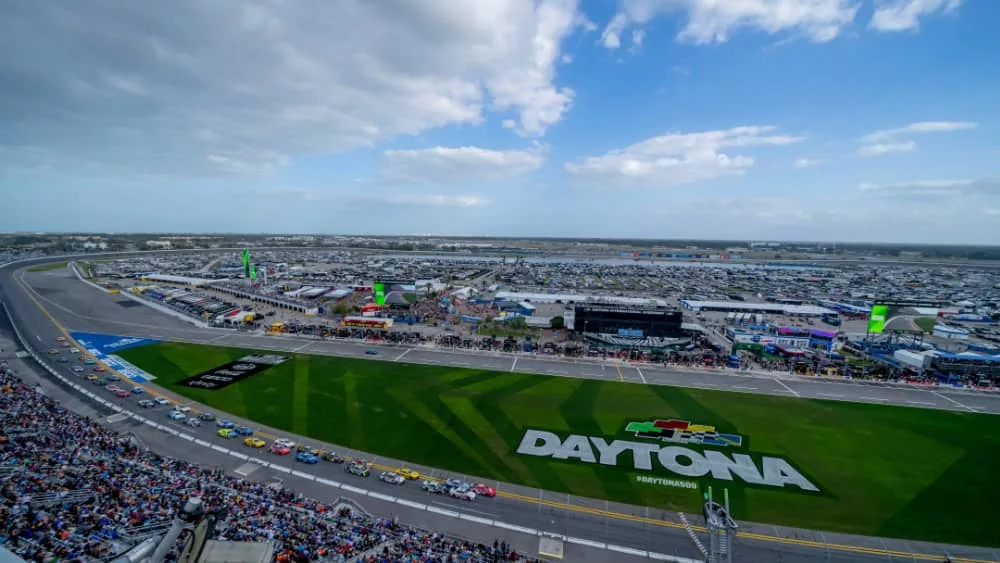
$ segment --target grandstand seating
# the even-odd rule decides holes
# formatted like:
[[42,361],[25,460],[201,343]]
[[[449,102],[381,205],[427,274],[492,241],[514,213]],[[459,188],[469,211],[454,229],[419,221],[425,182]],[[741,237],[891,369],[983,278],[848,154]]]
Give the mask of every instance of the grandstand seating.
[[[66,410],[59,403],[24,382],[6,366],[0,365],[0,385],[9,391],[0,395],[0,428],[15,430],[0,434],[0,544],[28,561],[106,561],[165,531],[188,498],[200,497],[208,511],[223,508],[226,515],[215,525],[216,540],[273,542],[277,561],[463,562],[531,561],[502,543],[483,545],[402,524],[394,519],[377,518],[344,508],[338,510],[284,488],[241,479],[142,449],[130,436],[106,429],[95,421]],[[176,560],[188,532],[184,532],[166,560]]]

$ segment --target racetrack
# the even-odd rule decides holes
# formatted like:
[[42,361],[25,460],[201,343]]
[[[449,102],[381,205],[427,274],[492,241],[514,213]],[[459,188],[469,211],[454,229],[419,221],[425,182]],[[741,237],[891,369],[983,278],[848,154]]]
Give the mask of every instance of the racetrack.
[[[41,347],[47,347],[60,333],[53,320],[67,329],[192,342],[210,342],[241,347],[363,357],[367,345],[339,342],[316,342],[198,329],[143,307],[127,307],[117,304],[125,299],[84,287],[66,270],[26,274],[24,278],[38,293],[30,297],[6,270],[0,283],[23,328],[36,335]],[[955,410],[1000,413],[1000,402],[996,398],[968,393],[899,389],[834,382],[819,382],[769,377],[749,377],[664,369],[606,365],[525,357],[485,356],[428,349],[383,348],[382,356],[412,362],[540,373],[554,375],[708,388],[781,395],[900,404],[909,406]],[[514,491],[519,496],[480,501],[471,505],[436,496],[431,500],[452,505],[452,509],[484,514],[544,530],[693,557],[698,555],[673,515],[656,511],[638,512],[631,506],[600,503],[537,491]],[[900,554],[915,551],[940,554],[943,548],[826,534],[766,528],[769,534],[796,536],[794,540],[776,543],[785,552],[781,560],[808,560],[815,556],[814,548],[829,549],[840,542],[866,546],[850,552],[833,548],[833,559],[854,560],[859,556],[884,555],[887,548]],[[747,560],[760,561],[775,560],[775,541],[749,535],[764,532],[749,526],[742,550]],[[428,496],[410,485],[389,491],[398,496],[411,496],[420,502],[428,502]],[[338,466],[318,465],[308,471],[329,472],[333,479],[346,479]],[[996,558],[983,550],[966,550],[977,558]],[[195,445],[189,455],[196,461],[203,452]],[[36,306],[35,300],[46,308],[52,319]],[[293,461],[284,457],[280,462],[295,466]],[[376,488],[379,482],[362,485]],[[215,431],[203,428],[202,434]],[[396,463],[377,459],[388,465]]]

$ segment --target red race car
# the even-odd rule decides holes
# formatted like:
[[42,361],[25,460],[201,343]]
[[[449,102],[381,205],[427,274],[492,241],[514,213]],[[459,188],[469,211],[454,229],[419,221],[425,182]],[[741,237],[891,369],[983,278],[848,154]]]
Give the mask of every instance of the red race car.
[[472,491],[474,492],[479,496],[491,497],[495,497],[496,493],[495,488],[487,486],[482,483],[478,483],[472,486]]
[[275,444],[269,448],[270,453],[278,455],[286,455],[290,454],[291,450],[289,447]]

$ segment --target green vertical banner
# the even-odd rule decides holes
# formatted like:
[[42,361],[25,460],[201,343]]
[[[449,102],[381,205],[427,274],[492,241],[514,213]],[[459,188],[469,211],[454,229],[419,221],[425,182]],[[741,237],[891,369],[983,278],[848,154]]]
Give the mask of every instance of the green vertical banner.
[[257,278],[256,271],[255,267],[252,264],[249,271],[251,281],[252,280],[256,280]]
[[376,282],[373,286],[373,290],[375,302],[377,305],[382,306],[385,304],[386,295],[385,294],[385,288],[384,283],[380,282]]
[[889,308],[887,305],[879,305],[875,304],[871,309],[868,327],[868,332],[874,334],[878,334],[883,332]]
[[244,249],[242,255],[242,259],[245,277],[250,277],[250,255],[248,249]]

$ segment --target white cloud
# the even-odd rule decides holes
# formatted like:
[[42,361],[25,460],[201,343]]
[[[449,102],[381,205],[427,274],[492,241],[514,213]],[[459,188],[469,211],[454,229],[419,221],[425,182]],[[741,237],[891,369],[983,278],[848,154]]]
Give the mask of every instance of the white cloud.
[[913,134],[943,132],[949,132],[967,130],[976,128],[977,124],[973,122],[953,122],[939,121],[937,122],[917,122],[901,127],[890,129],[876,131],[866,135],[861,138],[861,142],[866,143],[874,143],[889,140],[903,136],[908,136]]
[[489,204],[490,200],[484,197],[467,195],[457,195],[453,196],[447,195],[419,194],[398,194],[396,195],[389,195],[382,198],[385,203],[397,205],[428,207],[450,207],[467,208],[484,206]]
[[920,134],[962,131],[976,128],[978,124],[971,122],[957,122],[935,121],[933,122],[917,122],[897,128],[880,130],[864,135],[860,139],[861,145],[857,151],[857,155],[868,157],[894,153],[909,152],[916,150],[917,146],[913,140],[905,141],[899,138]]
[[870,22],[870,27],[880,31],[900,31],[918,29],[920,25],[920,18],[936,14],[949,14],[957,10],[962,4],[964,0],[881,0],[877,5]]
[[716,131],[693,133],[671,133],[643,141],[625,148],[611,151],[604,155],[586,158],[566,165],[566,170],[580,183],[601,186],[642,186],[657,187],[674,186],[729,175],[739,175],[754,164],[754,158],[741,154],[726,154],[723,149],[786,145],[802,141],[802,137],[777,134],[774,126],[749,126]]
[[976,179],[926,180],[889,184],[877,184],[865,183],[860,186],[861,191],[873,196],[884,197],[911,197],[916,196],[929,197],[952,198],[974,196],[1000,196],[1000,178]]
[[[479,124],[489,112],[500,112],[506,127],[524,136],[540,136],[569,112],[574,93],[555,82],[563,41],[576,30],[593,27],[578,11],[578,0],[378,1],[357,0],[284,2],[256,0],[222,4],[198,0],[140,3],[125,11],[117,0],[94,0],[85,7],[29,2],[5,15],[4,44],[18,49],[0,49],[0,77],[5,77],[0,122],[18,133],[20,143],[47,148],[57,158],[108,162],[142,172],[171,174],[259,174],[299,155],[326,154],[453,124]],[[267,156],[264,166],[251,163],[257,154]],[[122,130],[142,132],[123,140]],[[17,53],[34,52],[30,61]]]
[[824,159],[809,157],[802,157],[795,160],[794,165],[797,168],[806,168],[818,165],[824,163],[825,161]]
[[863,145],[857,149],[858,156],[869,157],[879,156],[887,154],[909,152],[916,150],[917,146],[914,141],[907,141],[896,143],[879,143]]
[[437,183],[454,183],[470,181],[498,181],[533,171],[541,167],[545,160],[545,147],[537,146],[530,149],[502,151],[491,150],[477,147],[461,147],[455,148],[439,147],[415,150],[391,150],[384,153],[386,163],[385,178],[389,180],[395,180]]
[[803,34],[815,42],[826,42],[836,38],[844,27],[852,22],[860,6],[856,0],[619,0],[619,9],[602,32],[601,43],[609,49],[619,48],[622,34],[628,27],[645,25],[657,16],[673,12],[685,12],[689,18],[677,37],[680,41],[699,44],[727,41],[733,31],[743,28],[758,30],[771,34],[787,31]]

